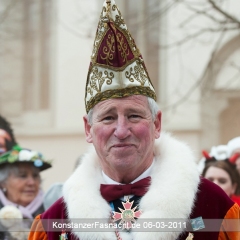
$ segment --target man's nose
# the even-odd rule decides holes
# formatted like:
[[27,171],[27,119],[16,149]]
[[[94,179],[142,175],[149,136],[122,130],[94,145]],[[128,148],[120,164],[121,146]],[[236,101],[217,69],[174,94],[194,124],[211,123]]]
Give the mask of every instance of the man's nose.
[[114,130],[114,135],[119,139],[123,139],[127,138],[130,134],[131,130],[130,132],[130,127],[128,121],[124,118],[118,118],[118,121],[116,123],[115,132]]

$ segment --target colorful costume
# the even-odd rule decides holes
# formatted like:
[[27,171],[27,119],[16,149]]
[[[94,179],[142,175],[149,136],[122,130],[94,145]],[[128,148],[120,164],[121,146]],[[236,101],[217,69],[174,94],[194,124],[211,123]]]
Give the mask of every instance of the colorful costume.
[[[235,240],[240,239],[240,232],[227,232],[226,225],[222,220],[224,219],[239,219],[240,215],[239,207],[216,185],[204,179],[200,180],[198,176],[198,171],[192,153],[188,147],[167,134],[162,134],[159,140],[156,140],[155,147],[155,159],[154,168],[151,178],[151,184],[148,191],[141,199],[139,204],[142,214],[139,219],[150,219],[157,219],[160,221],[164,219],[171,221],[178,219],[194,219],[202,217],[205,227],[201,230],[191,231],[194,235],[194,240],[218,240],[228,239]],[[48,210],[44,213],[38,216],[39,221],[36,220],[30,233],[29,240],[54,240],[59,238],[63,229],[61,229],[57,232],[47,231],[51,224],[51,219],[78,219],[105,219],[106,223],[110,217],[111,209],[110,205],[100,194],[100,184],[104,183],[100,166],[98,164],[97,156],[94,150],[85,155],[82,163],[64,185],[63,192],[63,197],[59,200]],[[169,229],[169,232],[164,232],[158,229],[157,232],[152,232],[149,227],[148,231],[139,232],[132,229],[131,233],[125,232],[119,232],[121,239],[153,240],[157,239],[184,240],[188,237],[188,232],[175,232]],[[89,239],[117,239],[114,230],[106,232],[97,232],[93,230],[92,232],[78,232],[74,231],[68,231],[67,235],[69,240],[78,239],[82,240]],[[206,219],[219,219],[214,225],[206,223]],[[211,232],[212,227],[215,231]]]
[[[222,218],[239,218],[239,207],[230,200],[220,188],[205,180],[200,180],[195,160],[189,147],[166,134],[162,133],[160,139],[156,140],[154,152],[155,158],[151,176],[151,183],[147,192],[138,203],[141,214],[136,221],[147,221],[147,226],[143,229],[130,228],[130,231],[117,231],[113,228],[103,230],[89,229],[77,229],[53,228],[53,219],[64,223],[66,219],[93,220],[101,219],[106,226],[112,221],[112,203],[105,200],[102,196],[100,190],[100,185],[105,183],[97,154],[94,149],[84,156],[80,165],[63,186],[63,197],[59,200],[43,214],[39,215],[33,225],[28,240],[55,240],[63,237],[72,240],[85,240],[90,239],[95,240],[111,240],[115,239],[130,240],[154,240],[158,239],[167,240],[180,240],[191,239],[193,230],[185,232],[184,227],[178,232],[169,227],[166,232],[160,229],[153,231],[150,225],[153,220],[163,221],[167,219],[170,223],[178,218],[184,221],[191,219],[195,220],[200,218],[221,219],[214,226],[215,232],[200,232],[205,229],[194,232],[194,240],[221,240],[226,239],[225,234],[232,240],[240,239],[239,233],[229,232],[225,223],[222,230]],[[143,95],[152,99],[156,100],[156,95],[142,57],[114,1],[107,0],[104,4],[97,30],[87,79],[85,100],[86,110],[88,114],[100,102],[108,99],[128,97],[134,95]],[[131,216],[133,210],[125,207],[126,219]],[[206,224],[205,228],[209,230],[210,226]],[[118,210],[115,205],[114,211]]]
[[240,207],[240,196],[232,195],[231,198],[231,200],[238,204]]

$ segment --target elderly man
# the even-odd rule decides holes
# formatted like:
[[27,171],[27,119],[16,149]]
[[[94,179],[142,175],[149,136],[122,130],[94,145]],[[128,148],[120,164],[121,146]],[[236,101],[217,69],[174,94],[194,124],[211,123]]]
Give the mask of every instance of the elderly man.
[[[85,101],[87,114],[84,118],[86,140],[93,145],[92,149],[84,155],[81,164],[63,186],[63,197],[57,201],[45,212],[36,218],[29,236],[29,240],[81,239],[99,239],[110,240],[115,239],[154,240],[158,239],[167,240],[177,240],[194,239],[198,240],[239,239],[238,225],[239,209],[218,186],[206,180],[199,178],[195,159],[189,147],[165,133],[160,134],[161,126],[161,114],[155,101],[156,95],[140,53],[114,1],[107,0],[104,4],[97,30],[87,81]],[[232,229],[228,229],[231,224],[223,219],[238,220],[231,223]]]

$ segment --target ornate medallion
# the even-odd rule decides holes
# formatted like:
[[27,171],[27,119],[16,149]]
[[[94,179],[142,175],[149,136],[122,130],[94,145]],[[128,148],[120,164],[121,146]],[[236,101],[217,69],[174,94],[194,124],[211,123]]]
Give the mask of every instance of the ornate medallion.
[[119,224],[120,225],[122,226],[122,229],[127,229],[127,230],[131,229],[132,225],[136,220],[138,218],[139,218],[142,212],[139,210],[137,210],[138,206],[132,208],[132,206],[134,202],[134,200],[130,202],[128,198],[126,202],[122,202],[124,209],[119,208],[120,212],[121,213],[113,211],[113,213],[112,217],[114,222],[119,221],[120,221]]

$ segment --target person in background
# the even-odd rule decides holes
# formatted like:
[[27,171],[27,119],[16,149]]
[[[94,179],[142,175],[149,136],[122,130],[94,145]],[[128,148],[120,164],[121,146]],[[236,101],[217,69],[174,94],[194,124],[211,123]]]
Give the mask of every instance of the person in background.
[[[44,208],[47,209],[56,201],[61,197],[62,197],[62,192],[63,184],[65,183],[57,182],[53,184],[52,184],[46,192],[45,191],[44,198]],[[81,163],[82,159],[82,157],[84,156],[80,155],[76,160],[74,166],[74,170],[73,168],[74,172]]]
[[227,147],[228,145],[228,158],[231,158],[233,155],[238,154],[238,157],[236,161],[236,166],[239,173],[240,175],[240,137],[237,137],[232,139],[228,142]]
[[[43,206],[43,192],[41,189],[41,179],[40,172],[47,169],[51,167],[50,161],[47,161],[41,153],[32,150],[26,149],[16,145],[10,151],[6,152],[0,156],[0,219],[6,216],[14,216],[14,213],[19,214],[25,219],[33,219],[37,215],[41,213],[45,210]],[[1,232],[2,235],[0,239],[10,239],[16,237],[17,234],[13,231],[11,231],[7,228],[5,228],[5,232]],[[22,240],[28,238],[26,237],[24,238],[20,233],[20,238],[16,238]]]
[[[85,97],[86,114],[83,118],[84,122],[86,140],[92,147],[87,153],[83,155],[81,163],[63,186],[63,197],[58,200],[46,211],[35,218],[29,236],[29,240],[54,240],[58,239],[79,240],[121,240],[184,240],[194,238],[194,240],[240,240],[239,222],[240,210],[239,206],[230,199],[220,187],[208,180],[199,177],[196,160],[190,148],[184,143],[176,139],[167,133],[161,132],[161,112],[156,102],[156,94],[142,57],[133,39],[117,6],[113,0],[105,0],[98,25],[87,79]],[[98,219],[105,227],[110,223],[118,223],[119,227],[102,229],[93,227],[88,230],[59,224],[58,228],[53,227],[53,218],[58,224],[67,221],[82,220],[86,224]],[[189,221],[189,228],[180,227],[177,232],[173,229],[151,229],[151,223],[154,219],[167,225],[167,218],[170,222],[177,219]],[[227,223],[229,218],[236,220],[229,230]],[[205,219],[215,219],[214,229],[211,223],[205,222]],[[150,223],[149,227],[143,228],[143,221]],[[132,227],[135,222],[139,224],[140,230]]]
[[204,153],[205,165],[202,171],[202,176],[220,186],[225,192],[232,200],[240,205],[240,197],[238,196],[240,193],[240,177],[236,168],[236,164],[235,163],[236,159],[236,155],[234,156],[233,154],[232,158],[228,158],[228,146],[224,145],[220,145],[216,147],[212,147],[210,154],[209,155],[206,151],[202,152]]
[[5,118],[0,115],[0,155],[7,151],[11,150],[13,146],[17,145],[13,131],[10,124]]
[[43,202],[45,210],[49,208],[52,204],[60,198],[62,197],[62,193],[63,183],[59,182],[55,182],[57,183],[52,184],[47,190],[44,195],[44,200]]

